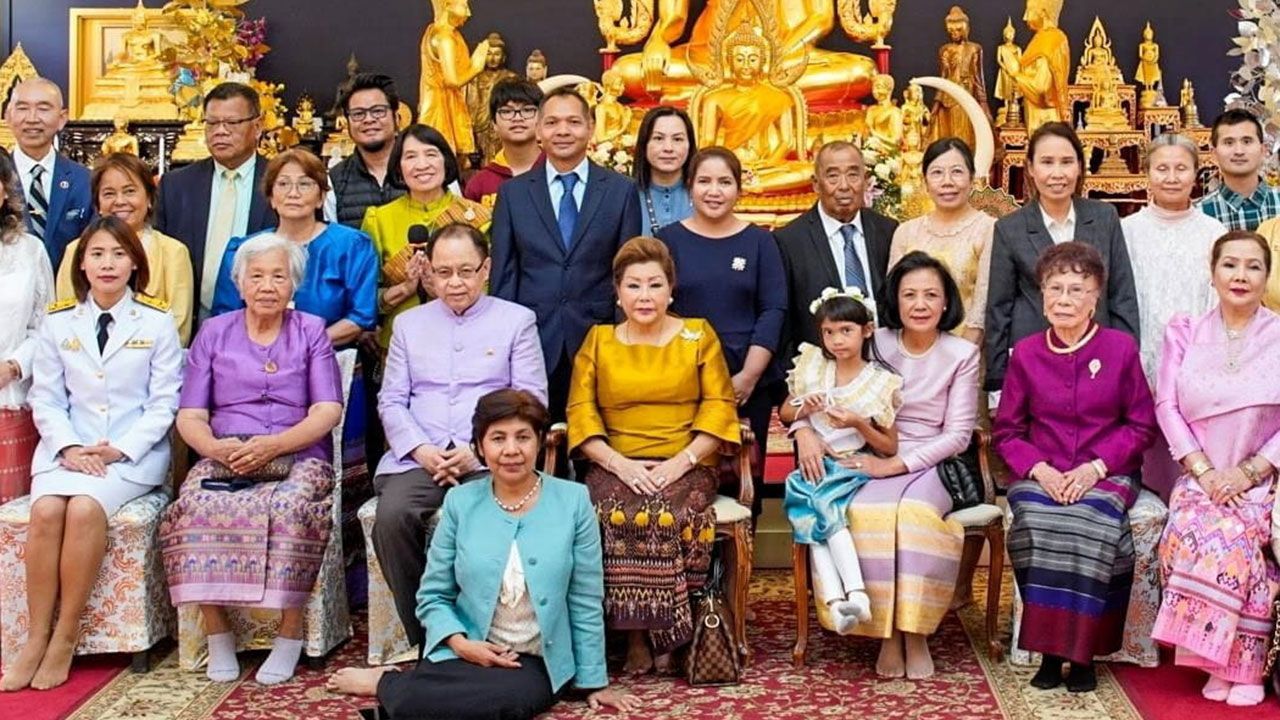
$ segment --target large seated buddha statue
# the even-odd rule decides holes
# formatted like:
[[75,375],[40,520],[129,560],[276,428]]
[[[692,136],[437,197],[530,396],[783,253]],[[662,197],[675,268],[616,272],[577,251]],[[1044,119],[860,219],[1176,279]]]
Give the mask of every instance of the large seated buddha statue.
[[121,50],[108,64],[105,72],[94,84],[80,117],[84,119],[111,119],[122,116],[130,120],[178,120],[178,109],[170,92],[171,79],[169,70],[161,57],[166,41],[159,31],[149,26],[146,9],[140,0],[131,17],[131,27],[123,36]]
[[688,101],[700,84],[696,76],[696,67],[710,67],[715,61],[712,37],[716,28],[731,29],[743,25],[776,30],[775,41],[779,51],[775,61],[782,66],[804,65],[795,85],[809,105],[830,105],[858,101],[869,94],[876,66],[869,57],[817,48],[817,44],[831,32],[835,24],[835,3],[831,0],[707,0],[703,10],[694,21],[688,42],[675,44],[686,32],[692,0],[658,0],[659,4],[654,27],[642,51],[620,57],[613,67],[622,75],[628,98],[678,104]]

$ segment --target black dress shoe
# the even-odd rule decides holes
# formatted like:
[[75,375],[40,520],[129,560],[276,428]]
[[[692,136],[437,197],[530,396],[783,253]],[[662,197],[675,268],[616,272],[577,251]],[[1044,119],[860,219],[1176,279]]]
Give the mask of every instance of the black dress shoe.
[[1074,693],[1085,692],[1093,692],[1097,686],[1096,668],[1091,664],[1087,665],[1072,663],[1066,680],[1067,690]]
[[1062,672],[1063,658],[1044,654],[1040,667],[1029,683],[1036,689],[1049,690],[1057,687],[1063,683]]

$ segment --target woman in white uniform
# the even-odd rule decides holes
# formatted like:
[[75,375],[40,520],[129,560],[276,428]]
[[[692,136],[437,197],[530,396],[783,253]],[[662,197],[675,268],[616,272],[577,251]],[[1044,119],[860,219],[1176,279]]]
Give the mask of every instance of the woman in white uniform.
[[[182,360],[177,331],[164,303],[133,291],[148,284],[148,270],[144,248],[133,230],[121,219],[106,215],[93,221],[85,230],[73,257],[75,299],[52,304],[39,334],[29,400],[40,437],[32,465],[32,506],[26,548],[29,625],[27,642],[3,679],[4,690],[52,688],[66,681],[76,644],[81,617],[104,556],[108,519],[126,503],[155,489],[167,476],[170,455],[168,434],[177,410]],[[60,596],[57,625],[53,627],[54,607]]]

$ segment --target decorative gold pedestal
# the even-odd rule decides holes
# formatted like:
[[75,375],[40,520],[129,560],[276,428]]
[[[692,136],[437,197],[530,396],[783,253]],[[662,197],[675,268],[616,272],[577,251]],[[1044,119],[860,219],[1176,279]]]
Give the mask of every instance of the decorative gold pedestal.
[[131,79],[103,76],[94,87],[94,94],[79,117],[85,120],[111,120],[120,114],[131,120],[162,121],[178,120],[180,114],[169,90],[169,81],[160,79],[139,81]]
[[185,163],[198,161],[209,157],[209,152],[205,140],[205,125],[201,119],[188,124],[173,150],[171,157],[173,162]]

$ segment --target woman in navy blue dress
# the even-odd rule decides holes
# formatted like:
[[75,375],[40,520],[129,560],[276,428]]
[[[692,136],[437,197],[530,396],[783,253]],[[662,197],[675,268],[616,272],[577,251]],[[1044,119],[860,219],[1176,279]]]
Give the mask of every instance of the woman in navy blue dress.
[[[757,460],[766,442],[772,405],[769,388],[782,375],[773,358],[779,347],[788,301],[787,284],[780,251],[771,232],[743,220],[733,212],[740,193],[742,170],[735,153],[723,147],[709,147],[698,152],[692,161],[687,181],[693,205],[692,217],[662,228],[657,237],[668,245],[676,265],[677,279],[671,311],[683,316],[708,319],[721,341],[739,406],[739,416],[748,420],[757,440]],[[757,491],[755,511],[758,515],[760,495]]]

